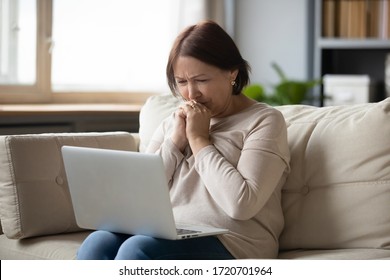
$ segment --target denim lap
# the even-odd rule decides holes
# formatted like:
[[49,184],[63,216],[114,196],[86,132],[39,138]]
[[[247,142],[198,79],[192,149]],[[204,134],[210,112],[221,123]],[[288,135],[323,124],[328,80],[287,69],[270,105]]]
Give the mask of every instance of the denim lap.
[[96,259],[145,260],[183,260],[200,259],[204,260],[213,259],[233,259],[233,257],[216,237],[207,237],[179,240],[169,240],[161,239],[140,235],[133,236],[113,233],[105,231],[97,231],[89,235],[80,248],[77,257],[79,259]]

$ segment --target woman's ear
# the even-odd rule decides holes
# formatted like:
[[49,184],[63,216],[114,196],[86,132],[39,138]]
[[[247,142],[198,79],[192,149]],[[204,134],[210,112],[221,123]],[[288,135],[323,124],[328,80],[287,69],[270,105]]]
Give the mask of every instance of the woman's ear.
[[229,80],[234,81],[235,81],[237,77],[239,71],[237,68],[236,70],[232,70],[230,71],[231,79]]

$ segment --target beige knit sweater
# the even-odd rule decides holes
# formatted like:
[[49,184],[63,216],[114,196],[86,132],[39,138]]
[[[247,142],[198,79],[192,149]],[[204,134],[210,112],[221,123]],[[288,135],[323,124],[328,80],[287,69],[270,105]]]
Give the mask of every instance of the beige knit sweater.
[[230,233],[217,236],[235,258],[276,258],[278,251],[278,238],[283,228],[284,222],[281,206],[281,188],[289,171],[289,154],[286,125],[282,114],[273,108],[261,103],[257,103],[235,115],[223,118],[212,118],[210,126],[210,134],[213,145],[206,146],[194,157],[188,145],[182,154],[170,140],[172,125],[172,116],[162,122],[148,147],[147,152],[159,153],[162,157],[169,180],[170,192],[175,218],[177,222],[208,225],[229,229]]

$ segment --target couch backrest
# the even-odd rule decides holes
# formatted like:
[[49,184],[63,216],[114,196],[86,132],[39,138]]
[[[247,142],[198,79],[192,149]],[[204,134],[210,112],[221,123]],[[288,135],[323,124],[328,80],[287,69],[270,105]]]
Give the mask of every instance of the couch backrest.
[[[291,172],[284,187],[282,199],[285,222],[285,227],[280,239],[281,250],[296,249],[353,248],[359,247],[378,248],[390,248],[390,103],[390,98],[378,103],[317,108],[303,105],[290,105],[277,107],[285,117],[288,128],[288,139],[291,152]],[[155,96],[150,98],[141,111],[140,124],[140,134],[141,150],[146,147],[154,131],[163,119],[173,112],[178,102],[173,96]]]
[[149,97],[144,105],[141,110],[139,120],[140,124],[139,131],[139,151],[144,152],[155,131],[162,121],[163,120],[173,113],[180,103],[180,100],[172,95],[159,95]]
[[281,249],[324,249],[365,247],[370,248],[390,248],[390,98],[379,103],[319,108],[304,106],[284,106],[277,108],[284,114],[288,127],[288,137],[291,154],[291,171],[283,190],[283,207],[285,218],[285,227],[280,240]]
[[135,151],[136,147],[135,141],[129,133],[123,132],[115,132],[111,133],[76,133],[0,136],[0,214],[3,231],[8,238],[17,239],[36,236],[78,231],[82,230],[76,224],[60,150],[63,145],[68,145],[114,149]]

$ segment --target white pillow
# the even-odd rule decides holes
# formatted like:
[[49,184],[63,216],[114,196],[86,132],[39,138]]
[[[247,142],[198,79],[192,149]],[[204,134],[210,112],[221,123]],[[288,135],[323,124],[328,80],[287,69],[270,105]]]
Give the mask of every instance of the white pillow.
[[156,96],[153,96],[148,99],[142,108],[140,112],[140,121],[139,136],[140,138],[139,149],[140,153],[145,151],[155,131],[163,120],[173,113],[182,101],[172,95],[160,95]]

